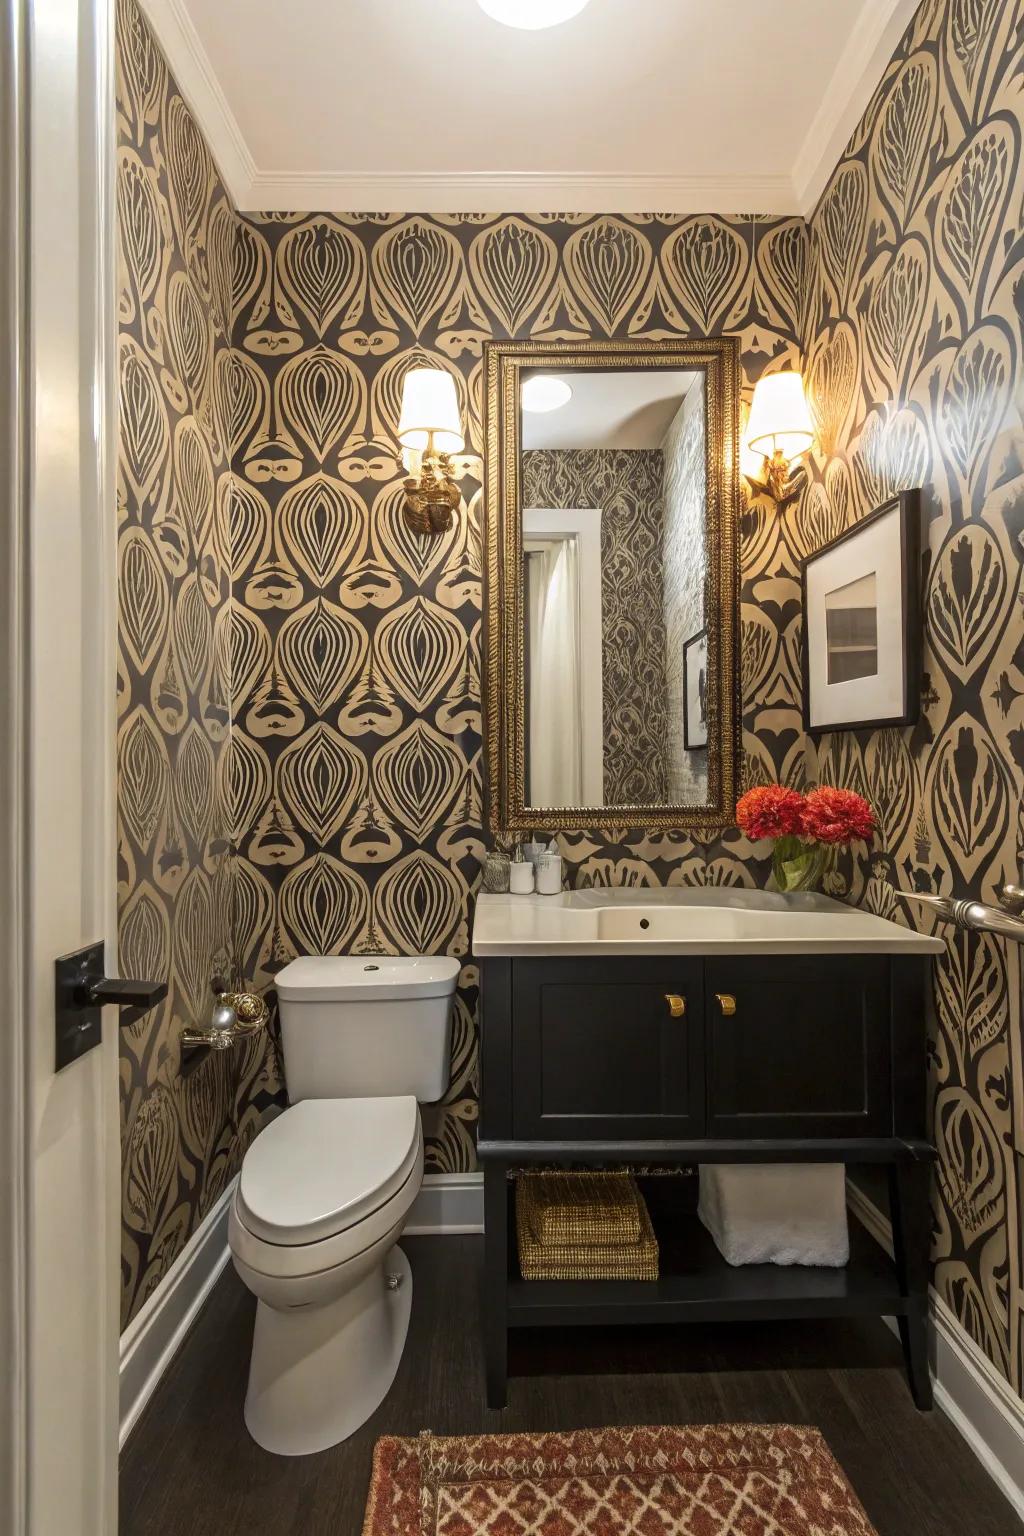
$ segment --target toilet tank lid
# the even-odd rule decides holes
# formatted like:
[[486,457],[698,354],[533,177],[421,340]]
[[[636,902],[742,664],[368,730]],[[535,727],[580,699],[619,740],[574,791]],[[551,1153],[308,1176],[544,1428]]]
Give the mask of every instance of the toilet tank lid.
[[400,957],[364,955],[360,956],[305,956],[293,960],[276,975],[275,984],[279,998],[284,1001],[359,1001],[366,1002],[446,996],[454,992],[460,968],[459,960],[448,957]]

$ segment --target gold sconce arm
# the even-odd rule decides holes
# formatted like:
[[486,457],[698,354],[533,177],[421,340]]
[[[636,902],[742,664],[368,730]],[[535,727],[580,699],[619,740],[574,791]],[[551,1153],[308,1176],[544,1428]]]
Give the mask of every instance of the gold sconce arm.
[[403,481],[405,493],[404,508],[405,521],[412,531],[425,536],[438,536],[451,528],[454,514],[461,505],[461,493],[455,481],[455,469],[450,454],[428,452],[422,458],[419,478],[411,475]]

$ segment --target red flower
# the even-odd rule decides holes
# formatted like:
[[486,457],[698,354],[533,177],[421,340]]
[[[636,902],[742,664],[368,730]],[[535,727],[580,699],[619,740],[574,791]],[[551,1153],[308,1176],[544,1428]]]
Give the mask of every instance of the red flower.
[[844,845],[857,841],[871,842],[876,828],[876,822],[872,808],[865,799],[853,791],[822,786],[808,794],[804,805],[802,830],[805,837],[830,845]]
[[804,797],[797,791],[778,785],[770,785],[753,788],[739,800],[736,810],[737,825],[753,840],[781,837],[800,834],[803,829]]

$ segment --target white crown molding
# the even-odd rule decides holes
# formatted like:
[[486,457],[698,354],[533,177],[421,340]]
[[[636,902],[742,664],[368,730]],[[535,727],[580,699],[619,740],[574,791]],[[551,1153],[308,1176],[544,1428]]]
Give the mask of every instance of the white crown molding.
[[196,119],[222,179],[236,207],[248,206],[249,189],[256,175],[255,163],[238,123],[226,98],[188,12],[186,0],[139,0],[140,6],[151,27],[182,97]]
[[481,173],[413,174],[398,173],[330,174],[261,171],[256,174],[239,209],[245,212],[318,211],[326,212],[403,211],[426,213],[491,213],[562,210],[583,213],[710,213],[733,214],[749,212],[792,214],[798,212],[796,195],[789,177],[738,176],[721,178],[697,176],[518,173],[503,174]]
[[792,177],[799,209],[809,220],[919,5],[921,0],[863,0],[849,47],[842,52],[796,160]]
[[139,0],[182,95],[196,119],[234,203],[241,212],[353,212],[492,213],[541,210],[592,213],[740,214],[753,211],[778,215],[811,215],[920,0],[864,0],[851,45],[842,55],[798,155],[792,176],[627,175],[534,173],[331,173],[258,169],[189,14],[187,0]]
[[189,14],[186,0],[139,0],[184,100],[194,115],[237,209],[242,212],[340,212],[503,213],[511,211],[562,210],[583,213],[739,214],[753,212],[796,215],[801,209],[789,176],[740,175],[727,177],[653,175],[641,172],[626,175],[462,172],[419,174],[386,172],[320,174],[315,172],[258,169]]
[[[930,1361],[936,1405],[952,1422],[1018,1515],[1024,1518],[1024,1400],[1017,1396],[1007,1381],[969,1335],[943,1298],[931,1289],[929,1298],[932,1327]],[[892,1256],[892,1234],[890,1221],[857,1186],[847,1182],[848,1205],[876,1241]],[[895,1332],[896,1321],[887,1317],[886,1321]]]

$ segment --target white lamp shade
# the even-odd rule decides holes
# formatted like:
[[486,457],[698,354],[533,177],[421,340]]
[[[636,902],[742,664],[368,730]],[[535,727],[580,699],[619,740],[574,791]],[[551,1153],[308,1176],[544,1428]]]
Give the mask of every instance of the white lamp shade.
[[746,442],[749,447],[768,457],[780,450],[786,459],[794,459],[809,450],[814,436],[814,427],[805,397],[802,376],[794,371],[765,375],[756,383],[747,429]]
[[446,370],[415,367],[405,376],[398,436],[402,447],[424,453],[430,450],[452,454],[463,451],[465,440],[462,429],[455,380]]

